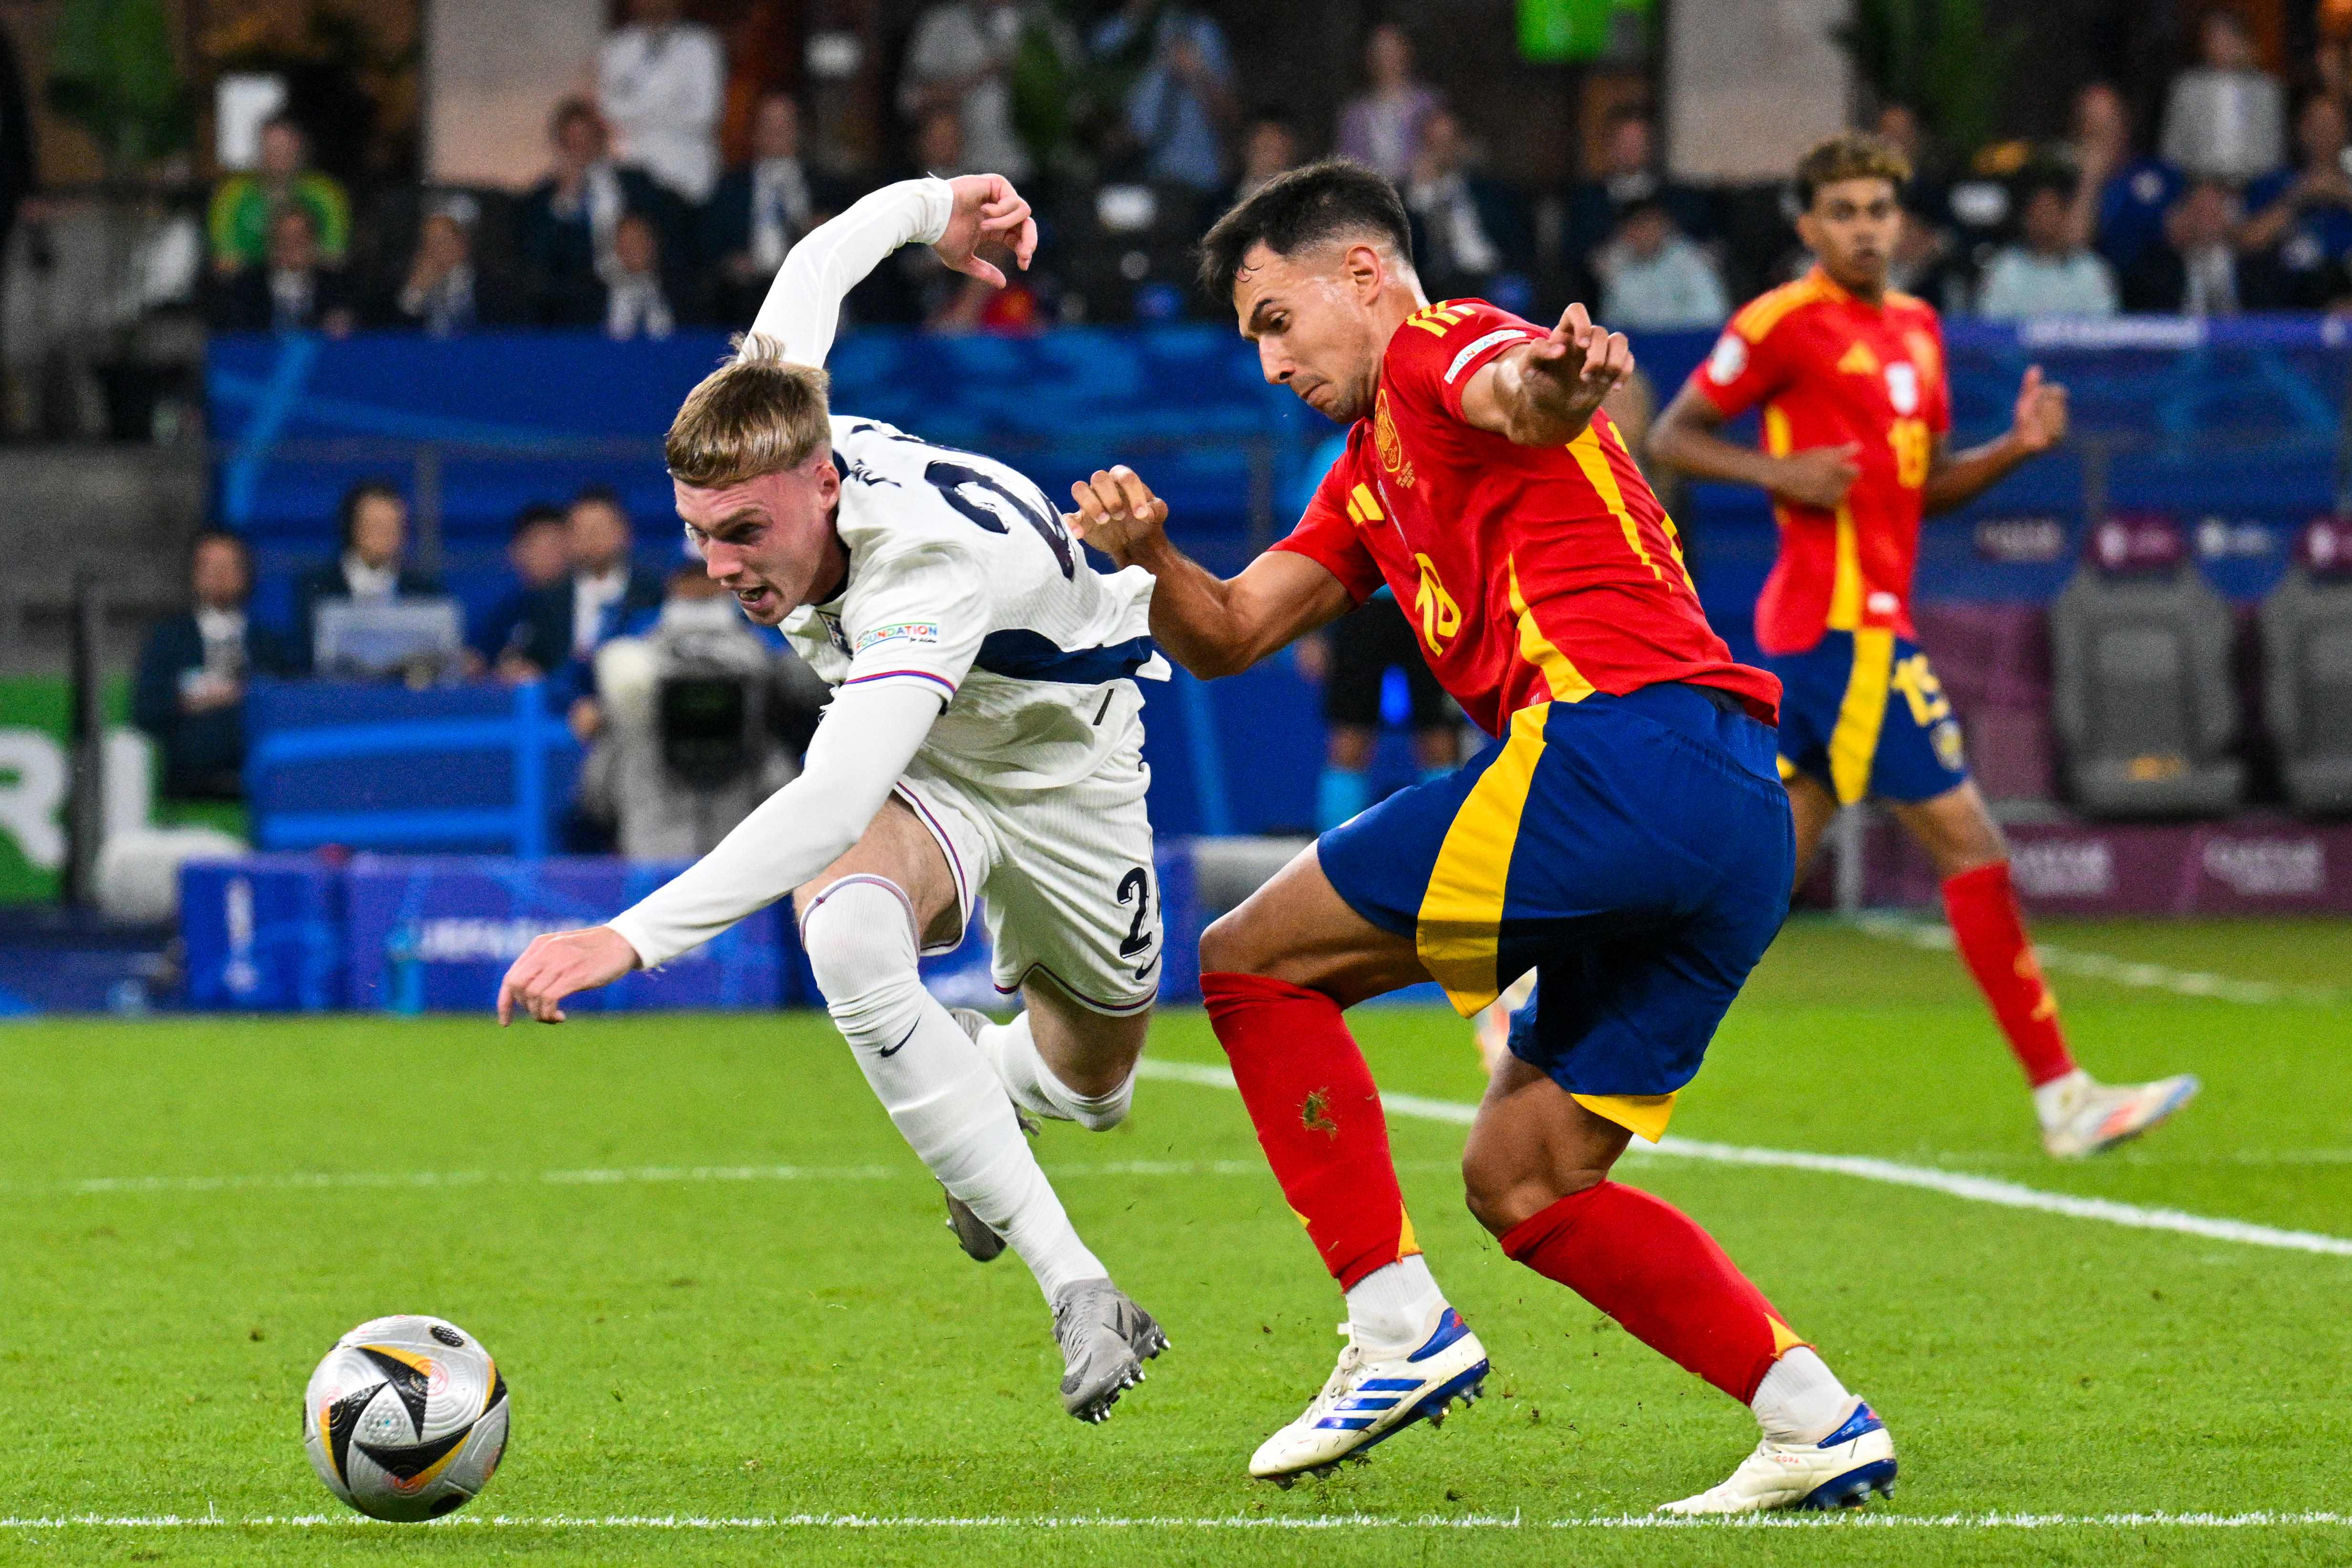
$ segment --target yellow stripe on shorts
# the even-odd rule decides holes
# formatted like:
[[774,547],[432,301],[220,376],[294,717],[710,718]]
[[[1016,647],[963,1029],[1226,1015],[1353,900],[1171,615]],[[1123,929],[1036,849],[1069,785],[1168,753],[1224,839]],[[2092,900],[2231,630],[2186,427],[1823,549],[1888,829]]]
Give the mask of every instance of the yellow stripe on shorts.
[[1431,873],[1418,913],[1416,944],[1422,963],[1463,1017],[1472,1016],[1496,1000],[1501,989],[1497,977],[1497,947],[1514,847],[1533,775],[1545,750],[1544,729],[1550,704],[1534,704],[1513,715],[1507,742],[1470,791],[1449,827]]
[[1667,1127],[1678,1091],[1654,1096],[1597,1096],[1571,1092],[1571,1098],[1589,1110],[1654,1143],[1662,1138]]
[[1893,631],[1882,628],[1853,631],[1853,664],[1828,747],[1833,793],[1839,805],[1852,804],[1865,798],[1890,692],[1894,642]]

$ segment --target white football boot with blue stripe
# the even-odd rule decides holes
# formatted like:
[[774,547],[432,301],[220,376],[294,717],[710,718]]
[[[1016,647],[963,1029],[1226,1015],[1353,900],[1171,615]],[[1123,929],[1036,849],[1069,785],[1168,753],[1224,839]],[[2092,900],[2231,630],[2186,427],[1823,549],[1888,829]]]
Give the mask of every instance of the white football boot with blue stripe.
[[1691,1516],[1738,1514],[1784,1509],[1820,1510],[1862,1507],[1874,1495],[1891,1498],[1898,1471],[1893,1446],[1884,1424],[1866,1403],[1857,1399],[1848,1417],[1829,1436],[1816,1443],[1779,1443],[1766,1438],[1726,1481],[1703,1493],[1659,1507],[1660,1513]]
[[1469,1403],[1480,1396],[1489,1368],[1483,1347],[1453,1308],[1440,1307],[1421,1342],[1391,1349],[1368,1345],[1355,1338],[1349,1323],[1339,1327],[1349,1338],[1328,1383],[1302,1415],[1273,1435],[1255,1451],[1250,1462],[1251,1477],[1289,1486],[1299,1474],[1326,1474],[1342,1460],[1358,1456],[1422,1418],[1437,1425],[1455,1400]]

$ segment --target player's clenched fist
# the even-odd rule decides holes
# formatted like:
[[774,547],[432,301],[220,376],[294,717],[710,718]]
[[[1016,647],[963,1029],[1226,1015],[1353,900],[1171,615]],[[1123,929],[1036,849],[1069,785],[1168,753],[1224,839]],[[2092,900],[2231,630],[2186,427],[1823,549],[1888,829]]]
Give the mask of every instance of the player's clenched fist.
[[498,1015],[502,1026],[510,1023],[518,1008],[544,1024],[562,1022],[565,1016],[561,1005],[565,996],[612,983],[638,967],[638,956],[629,942],[609,925],[543,935],[536,937],[503,978],[498,1001]]
[[1094,473],[1089,479],[1073,483],[1072,495],[1077,510],[1064,520],[1074,533],[1124,569],[1160,538],[1170,510],[1130,468],[1121,465]]

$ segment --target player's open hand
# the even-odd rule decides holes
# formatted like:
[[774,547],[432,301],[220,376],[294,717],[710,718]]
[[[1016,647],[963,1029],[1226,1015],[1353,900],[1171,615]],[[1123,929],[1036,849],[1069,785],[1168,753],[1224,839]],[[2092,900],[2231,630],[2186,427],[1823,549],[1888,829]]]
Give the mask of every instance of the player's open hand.
[[1547,412],[1580,433],[1605,397],[1633,374],[1633,357],[1626,336],[1613,333],[1593,322],[1581,303],[1571,303],[1549,337],[1533,346],[1526,360],[1526,372],[1552,383]]
[[638,955],[625,938],[609,926],[539,935],[515,962],[501,983],[496,1011],[502,1027],[511,1023],[518,1009],[543,1023],[561,1023],[566,1016],[560,1005],[569,994],[607,984],[638,967]]
[[1027,269],[1037,244],[1037,229],[1028,204],[1003,176],[995,174],[960,176],[949,182],[954,196],[954,208],[942,238],[932,247],[950,268],[980,279],[999,289],[1006,286],[1006,278],[999,268],[977,254],[983,243],[1008,247],[1020,268]]
[[2026,369],[2014,411],[2011,438],[2029,455],[2044,452],[2063,439],[2068,427],[2068,391],[2063,384],[2045,381],[2037,363]]
[[1861,472],[1856,460],[1862,449],[1858,443],[1849,442],[1838,446],[1801,449],[1778,459],[1769,489],[1775,497],[1793,504],[1830,510],[1841,505]]
[[1065,522],[1078,538],[1110,558],[1119,567],[1129,566],[1161,534],[1170,510],[1132,469],[1121,464],[1108,470],[1097,470],[1088,480],[1074,482],[1071,492],[1077,510],[1065,516]]

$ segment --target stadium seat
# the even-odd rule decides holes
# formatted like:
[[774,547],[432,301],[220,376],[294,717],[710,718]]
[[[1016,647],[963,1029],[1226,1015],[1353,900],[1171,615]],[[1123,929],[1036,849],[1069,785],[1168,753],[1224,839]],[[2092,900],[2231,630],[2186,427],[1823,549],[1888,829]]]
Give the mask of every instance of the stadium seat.
[[2305,531],[2296,563],[2260,611],[2265,668],[2264,705],[2269,726],[2277,742],[2286,795],[2296,810],[2315,814],[2352,812],[2352,521],[2331,519],[2315,522]]
[[2187,563],[2180,534],[2167,519],[2109,520],[2094,531],[2091,556],[2054,604],[2051,617],[2056,726],[2074,800],[2086,814],[2111,817],[2203,816],[2225,813],[2239,804],[2245,785],[2244,763],[2226,752],[2238,729],[2239,710],[2230,668],[2234,624],[2228,606]]

